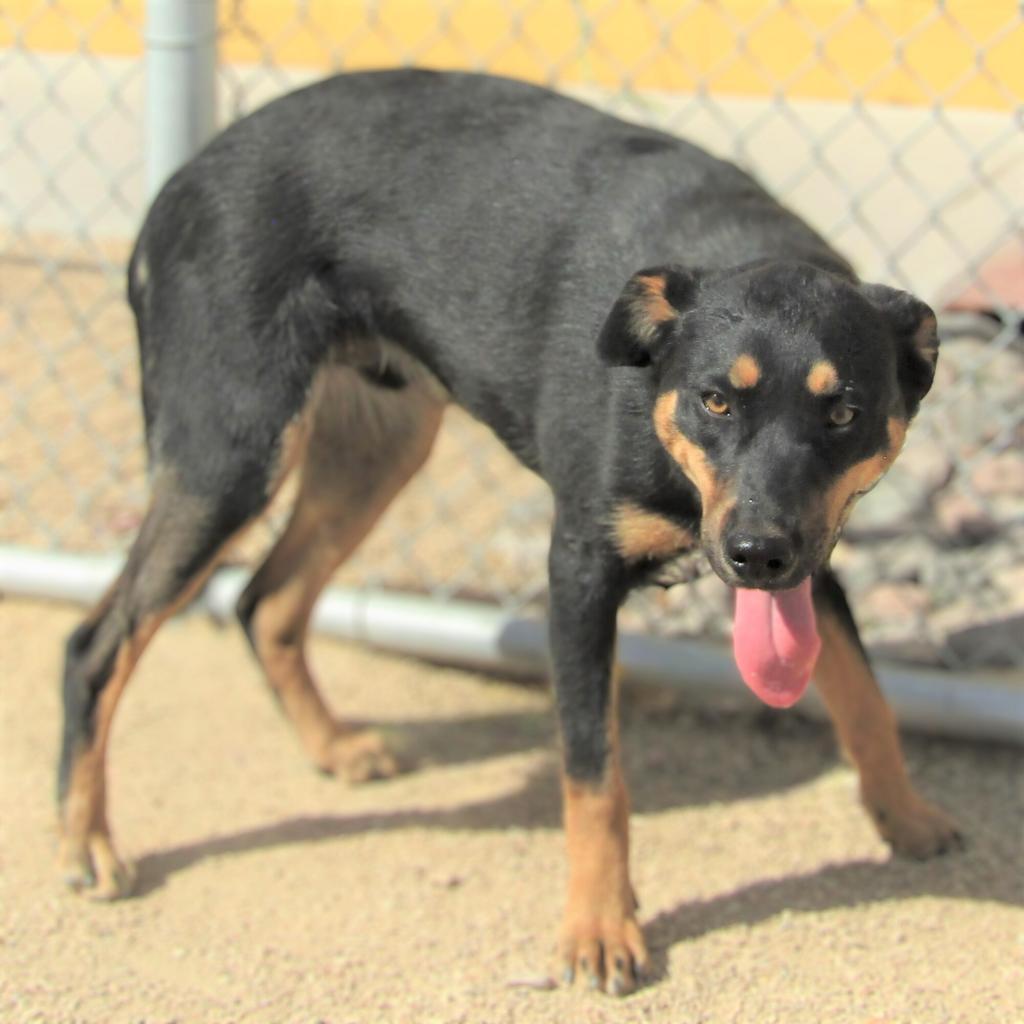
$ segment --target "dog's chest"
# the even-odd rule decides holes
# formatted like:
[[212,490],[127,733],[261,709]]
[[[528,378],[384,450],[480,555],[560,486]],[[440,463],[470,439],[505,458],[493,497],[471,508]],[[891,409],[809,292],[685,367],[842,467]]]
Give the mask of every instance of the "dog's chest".
[[636,586],[653,585],[668,587],[687,582],[702,574],[702,561],[695,531],[685,522],[630,501],[626,501],[617,506],[612,519],[613,533],[618,551],[632,570]]

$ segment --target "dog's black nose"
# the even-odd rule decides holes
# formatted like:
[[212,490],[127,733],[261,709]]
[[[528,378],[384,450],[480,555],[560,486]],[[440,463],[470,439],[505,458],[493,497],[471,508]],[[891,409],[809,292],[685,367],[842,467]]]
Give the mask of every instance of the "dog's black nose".
[[731,568],[745,585],[756,587],[769,585],[783,579],[793,566],[795,559],[794,544],[784,536],[772,534],[764,535],[745,533],[735,533],[727,540],[726,553]]

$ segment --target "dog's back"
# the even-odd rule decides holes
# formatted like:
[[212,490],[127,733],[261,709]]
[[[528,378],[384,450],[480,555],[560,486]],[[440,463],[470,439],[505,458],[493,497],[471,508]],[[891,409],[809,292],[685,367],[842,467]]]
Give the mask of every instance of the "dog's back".
[[[146,307],[146,289],[203,290],[208,318],[221,319],[247,364],[274,373],[275,357],[264,350],[274,335],[289,331],[293,353],[314,364],[330,345],[353,335],[388,338],[425,363],[455,398],[484,420],[534,469],[539,457],[528,427],[517,414],[521,396],[534,395],[570,361],[572,377],[603,372],[592,356],[592,340],[608,310],[609,299],[636,268],[678,259],[709,268],[784,254],[848,273],[848,266],[812,230],[780,206],[746,174],[681,140],[616,119],[538,87],[494,77],[408,70],[338,76],[284,97],[232,126],[168,183],[147,219],[132,266],[136,310]],[[140,264],[146,267],[146,286],[138,285]],[[309,372],[303,364],[294,386]]]

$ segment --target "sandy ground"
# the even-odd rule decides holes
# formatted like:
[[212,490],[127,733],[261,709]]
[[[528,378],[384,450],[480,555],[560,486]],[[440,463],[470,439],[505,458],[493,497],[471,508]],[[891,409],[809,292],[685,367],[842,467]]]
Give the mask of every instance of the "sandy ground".
[[112,905],[90,904],[62,891],[55,880],[52,775],[58,727],[57,677],[60,643],[79,614],[74,609],[20,601],[0,601],[0,822],[0,1019],[6,1022],[396,1022],[472,1024],[615,1021],[873,1024],[1018,1024],[1024,1020],[1024,757],[1020,750],[917,738],[907,744],[912,769],[922,788],[956,814],[972,841],[968,851],[925,864],[892,862],[856,804],[852,772],[838,763],[829,733],[792,715],[749,718],[686,710],[679,697],[627,689],[625,743],[634,799],[634,875],[656,967],[652,983],[622,1003],[592,993],[536,990],[549,968],[564,875],[549,700],[546,692],[318,640],[313,653],[333,705],[384,723],[418,770],[398,779],[351,790],[310,770],[259,681],[239,634],[195,616],[169,623],[157,638],[121,707],[113,745],[112,810],[122,850],[139,866],[136,898]]

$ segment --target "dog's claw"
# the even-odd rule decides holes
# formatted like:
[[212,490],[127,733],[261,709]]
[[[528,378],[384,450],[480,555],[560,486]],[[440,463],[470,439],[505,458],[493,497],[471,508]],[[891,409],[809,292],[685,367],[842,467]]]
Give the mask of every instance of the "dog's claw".
[[562,946],[562,958],[564,963],[563,982],[570,986],[576,978],[584,979],[589,990],[602,991],[614,996],[625,996],[635,991],[647,965],[647,953],[641,931],[634,917],[630,915],[614,922],[603,921],[577,925],[567,928]]

